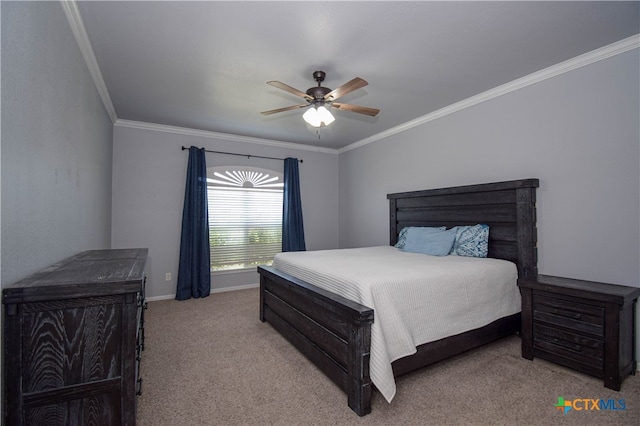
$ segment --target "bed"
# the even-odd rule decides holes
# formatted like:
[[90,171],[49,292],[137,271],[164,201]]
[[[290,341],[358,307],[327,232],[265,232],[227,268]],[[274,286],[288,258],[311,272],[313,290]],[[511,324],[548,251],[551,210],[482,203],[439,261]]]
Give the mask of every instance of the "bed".
[[[370,374],[371,334],[374,317],[373,309],[274,268],[264,266],[257,269],[260,275],[260,320],[268,322],[342,389],[346,392],[349,407],[360,416],[370,413],[373,387]],[[514,262],[519,277],[529,277],[537,275],[535,191],[539,184],[537,178],[513,181],[501,182],[391,194],[387,196],[390,208],[390,246],[396,245],[401,229],[410,226],[455,226],[482,223],[489,225],[490,231],[488,257]],[[393,376],[399,376],[519,331],[521,315],[517,312],[500,318],[484,326],[419,345],[415,353],[392,362]]]

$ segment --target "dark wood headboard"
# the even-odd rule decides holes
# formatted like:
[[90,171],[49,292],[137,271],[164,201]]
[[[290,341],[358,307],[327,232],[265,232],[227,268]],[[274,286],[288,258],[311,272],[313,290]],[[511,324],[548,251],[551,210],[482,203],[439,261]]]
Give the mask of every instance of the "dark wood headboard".
[[481,223],[489,225],[489,257],[504,259],[516,263],[519,277],[537,276],[536,189],[539,185],[539,179],[524,179],[520,180],[390,194],[388,194],[390,205],[390,244],[395,246],[400,231],[406,226],[444,226],[448,228],[459,225],[473,225]]

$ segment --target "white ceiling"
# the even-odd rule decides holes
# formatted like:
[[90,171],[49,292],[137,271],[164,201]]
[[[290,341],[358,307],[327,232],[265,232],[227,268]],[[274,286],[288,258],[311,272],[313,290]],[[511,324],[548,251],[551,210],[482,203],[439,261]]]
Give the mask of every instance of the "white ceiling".
[[[310,145],[325,148],[340,148],[371,137],[442,108],[543,69],[640,33],[640,2],[451,2],[337,2],[333,1],[313,2],[186,2],[178,1],[144,2],[81,1],[76,3],[118,119],[137,121]],[[265,83],[274,79],[304,91],[316,84],[311,75],[316,69],[328,73],[323,86],[335,89],[358,75],[370,84],[343,97],[338,101],[381,109],[376,118],[333,109],[336,122],[318,132],[301,119],[304,108],[264,117],[259,112],[303,103],[302,99]]]

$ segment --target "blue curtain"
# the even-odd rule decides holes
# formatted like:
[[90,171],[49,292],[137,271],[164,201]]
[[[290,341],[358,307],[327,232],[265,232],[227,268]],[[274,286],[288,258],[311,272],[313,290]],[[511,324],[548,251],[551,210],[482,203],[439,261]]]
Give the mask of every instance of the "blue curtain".
[[298,159],[289,157],[284,160],[284,179],[283,202],[282,246],[282,252],[297,251],[305,251],[304,227],[300,194]]
[[176,295],[176,300],[185,300],[192,297],[196,298],[205,297],[210,294],[210,258],[206,171],[205,150],[190,146],[183,212],[179,264]]

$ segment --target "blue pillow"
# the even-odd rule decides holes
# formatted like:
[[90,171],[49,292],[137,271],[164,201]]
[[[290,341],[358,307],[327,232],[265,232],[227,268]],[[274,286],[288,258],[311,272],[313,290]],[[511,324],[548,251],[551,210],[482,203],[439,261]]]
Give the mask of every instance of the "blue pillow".
[[436,256],[445,256],[449,254],[452,248],[456,235],[455,229],[447,230],[431,230],[427,231],[418,229],[412,230],[406,234],[406,241],[404,247],[404,251],[431,255]]
[[436,230],[444,230],[447,228],[445,227],[404,227],[400,232],[397,243],[396,243],[395,247],[400,249],[404,249],[406,238],[407,232],[411,229],[419,229],[427,231],[425,232],[430,232]]
[[451,253],[459,256],[476,257],[481,257],[486,258],[488,255],[488,246],[489,226],[484,224],[479,224],[472,226],[458,226],[451,229],[456,231],[455,241],[451,250]]

